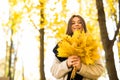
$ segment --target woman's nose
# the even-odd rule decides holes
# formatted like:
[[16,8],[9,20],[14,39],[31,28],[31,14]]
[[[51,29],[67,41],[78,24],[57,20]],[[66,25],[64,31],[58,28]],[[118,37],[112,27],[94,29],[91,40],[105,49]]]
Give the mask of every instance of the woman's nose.
[[78,25],[78,23],[75,23],[75,25]]

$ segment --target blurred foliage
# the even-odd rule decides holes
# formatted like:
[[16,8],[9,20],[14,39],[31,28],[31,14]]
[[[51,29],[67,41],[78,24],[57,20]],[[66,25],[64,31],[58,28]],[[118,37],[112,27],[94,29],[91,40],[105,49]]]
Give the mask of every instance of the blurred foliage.
[[[9,0],[9,20],[7,24],[3,24],[8,27],[12,30],[13,30],[13,35],[14,35],[20,31],[22,32],[24,26],[20,24],[27,23],[25,24],[30,24],[26,26],[32,25],[35,29],[39,30],[41,28],[45,28],[45,35],[43,36],[47,36],[47,38],[45,41],[45,44],[48,44],[46,40],[50,38],[54,38],[59,41],[63,35],[66,31],[68,19],[69,19],[71,15],[75,14],[79,14],[80,15],[85,19],[86,25],[88,29],[89,32],[93,34],[94,38],[99,40],[100,44],[101,43],[100,36],[100,32],[98,22],[97,12],[96,7],[95,0]],[[118,7],[117,9],[118,4],[118,0],[104,0],[104,8],[106,15],[106,20],[109,18],[111,18],[116,21],[117,24],[118,22],[117,16],[118,14]],[[119,54],[120,56],[120,42],[118,42]],[[39,41],[40,40],[38,36],[35,38]],[[75,7],[74,6],[78,5],[79,6]],[[68,6],[72,6],[73,8],[72,8]],[[70,1],[72,4],[69,4]],[[77,4],[73,4],[73,3],[77,2],[75,3]],[[102,49],[102,44],[101,47]]]
[[120,42],[118,42],[118,47],[119,57],[120,59]]

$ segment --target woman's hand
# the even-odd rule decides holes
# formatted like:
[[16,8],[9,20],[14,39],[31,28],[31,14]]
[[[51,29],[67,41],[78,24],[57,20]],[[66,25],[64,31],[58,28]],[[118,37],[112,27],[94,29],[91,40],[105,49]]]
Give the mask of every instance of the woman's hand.
[[80,57],[79,57],[75,55],[71,56],[69,56],[67,60],[67,64],[69,68],[72,67],[76,67],[77,70],[80,70],[81,66],[81,64]]
[[73,62],[72,66],[76,68],[76,69],[78,72],[81,68],[81,62],[80,57],[76,56],[76,58]]

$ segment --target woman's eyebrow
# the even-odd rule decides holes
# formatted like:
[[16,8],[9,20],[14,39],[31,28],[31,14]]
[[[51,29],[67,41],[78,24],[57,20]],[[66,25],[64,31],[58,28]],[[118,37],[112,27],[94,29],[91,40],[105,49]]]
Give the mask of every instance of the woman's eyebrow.
[[71,22],[75,22],[73,19]]

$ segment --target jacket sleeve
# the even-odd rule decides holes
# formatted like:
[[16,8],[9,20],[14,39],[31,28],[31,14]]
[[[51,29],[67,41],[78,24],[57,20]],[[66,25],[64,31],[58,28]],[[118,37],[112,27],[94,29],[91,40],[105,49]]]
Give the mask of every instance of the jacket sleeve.
[[81,70],[78,72],[76,72],[84,77],[91,79],[97,79],[101,76],[105,69],[101,63],[100,61],[96,61],[94,65],[86,65],[82,63]]
[[54,77],[58,79],[62,78],[63,77],[67,74],[68,74],[69,71],[71,71],[71,68],[68,68],[66,62],[66,60],[61,62],[56,58],[55,58],[54,62],[51,68],[51,72]]

